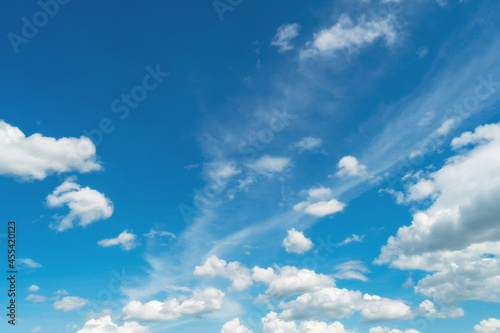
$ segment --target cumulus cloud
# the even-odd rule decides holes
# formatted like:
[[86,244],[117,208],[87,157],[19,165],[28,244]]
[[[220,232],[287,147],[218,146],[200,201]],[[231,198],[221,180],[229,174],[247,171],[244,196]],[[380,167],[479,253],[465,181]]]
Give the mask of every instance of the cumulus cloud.
[[123,326],[119,326],[113,322],[112,318],[108,315],[97,319],[92,319],[88,321],[83,325],[85,326],[75,333],[150,333],[149,327],[142,326],[136,322],[124,322]]
[[293,49],[293,46],[289,44],[293,39],[299,36],[299,32],[301,27],[299,24],[293,23],[295,24],[285,24],[280,26],[277,30],[277,32],[272,41],[271,45],[278,47],[278,52],[283,53]]
[[119,244],[123,250],[128,251],[132,250],[133,249],[139,245],[136,241],[137,237],[136,235],[125,230],[119,235],[115,238],[105,239],[98,241],[98,245],[102,247],[118,246]]
[[300,151],[310,151],[315,149],[322,145],[322,140],[319,138],[309,137],[305,137],[297,143],[295,144],[295,148],[296,148]]
[[47,196],[46,201],[49,208],[57,208],[65,206],[69,207],[69,213],[65,216],[61,217],[58,221],[50,226],[60,231],[64,231],[74,227],[74,223],[78,221],[79,226],[85,227],[99,220],[110,218],[113,213],[113,204],[105,195],[95,190],[88,187],[82,188],[73,178],[69,178],[62,184],[55,189],[52,194]]
[[240,324],[240,322],[238,318],[234,318],[234,319],[224,324],[220,332],[221,333],[253,333],[253,331]]
[[387,327],[383,327],[380,326],[376,327],[372,327],[369,331],[369,333],[419,333],[419,331],[412,329],[408,329],[404,331],[399,330],[395,329],[391,329]]
[[417,310],[418,315],[426,317],[439,318],[456,318],[464,316],[464,310],[461,308],[447,308],[440,312],[438,312],[434,303],[429,300],[424,300],[419,306]]
[[351,177],[366,177],[367,173],[366,171],[367,167],[359,163],[359,162],[355,157],[349,156],[344,156],[339,162],[337,166],[339,170],[336,174],[337,176],[344,177],[348,176]]
[[177,320],[185,316],[206,314],[218,310],[222,308],[224,293],[214,288],[207,288],[203,290],[194,290],[192,298],[183,297],[178,299],[176,298],[170,298],[162,302],[154,300],[144,304],[138,301],[131,301],[123,308],[124,318],[126,320],[153,321],[168,321]]
[[285,169],[291,165],[290,159],[283,157],[274,157],[267,155],[265,155],[253,163],[249,164],[248,166],[255,171],[260,174],[271,176],[272,175],[283,172]]
[[395,42],[397,35],[395,28],[395,20],[394,16],[380,17],[368,21],[364,15],[360,17],[355,24],[348,15],[343,14],[339,19],[338,22],[329,28],[322,30],[315,35],[310,47],[301,53],[304,56],[311,56],[317,54],[323,54],[333,52],[340,50],[348,50],[350,51],[364,47],[380,39],[385,39],[387,45],[391,45]]
[[333,275],[337,279],[353,279],[363,281],[365,282],[369,280],[364,274],[368,273],[371,271],[364,266],[363,262],[359,261],[348,261],[337,265],[333,268],[338,272]]
[[483,320],[478,324],[474,326],[474,333],[499,333],[500,331],[500,320],[493,318],[491,318],[487,320]]
[[54,302],[53,307],[57,310],[61,310],[65,312],[73,311],[80,308],[84,306],[88,303],[88,300],[79,297],[73,296],[67,296],[58,301]]
[[11,175],[20,177],[27,180],[34,179],[41,180],[52,174],[76,171],[84,173],[102,169],[97,160],[95,147],[89,138],[83,136],[79,138],[65,138],[57,139],[43,136],[42,134],[36,133],[28,137],[17,127],[11,125],[0,119],[0,175]]
[[27,289],[32,292],[36,292],[39,291],[40,287],[39,289],[39,286],[36,285],[32,285]]
[[321,217],[327,216],[341,211],[345,208],[345,204],[342,203],[333,198],[333,194],[330,188],[318,187],[320,188],[313,188],[308,191],[308,196],[307,200],[301,202],[295,205],[293,209],[297,211],[301,211],[310,215]]
[[303,232],[296,231],[295,228],[293,228],[286,233],[288,233],[287,237],[283,240],[283,245],[288,253],[293,253],[302,254],[310,250],[314,247],[312,241],[304,236]]
[[276,312],[271,312],[262,319],[262,333],[334,333],[354,333],[354,331],[346,330],[343,325],[339,322],[334,322],[329,324],[325,322],[315,321],[306,321],[302,322],[298,325],[292,321],[288,322],[280,319]]
[[414,213],[412,225],[401,227],[395,236],[391,236],[385,246],[381,250],[377,263],[389,263],[394,267],[402,269],[416,269],[432,272],[415,285],[415,290],[429,297],[443,300],[451,304],[463,300],[482,300],[500,302],[500,225],[497,220],[500,215],[500,179],[498,171],[500,167],[500,126],[496,124],[477,127],[474,132],[467,132],[454,139],[451,145],[458,153],[447,160],[443,167],[425,177],[420,177],[417,183],[409,187],[406,196],[409,202],[427,200],[432,202],[426,210]]
[[45,302],[47,299],[46,297],[39,295],[34,294],[30,294],[24,299],[30,301],[31,301],[35,303],[41,302]]
[[229,291],[240,291],[247,288],[253,283],[250,270],[242,265],[237,261],[228,263],[224,260],[220,259],[217,256],[213,255],[208,258],[202,266],[196,266],[193,275],[196,277],[211,277],[209,278],[220,277],[229,279],[232,281],[232,285]]
[[283,302],[278,306],[283,310],[279,317],[285,320],[308,320],[316,318],[318,316],[325,316],[329,318],[342,318],[350,316],[355,312],[360,312],[362,321],[370,323],[378,322],[404,320],[413,317],[412,309],[402,301],[384,298],[374,295],[362,294],[361,292],[331,287],[322,289],[317,291],[306,293],[289,302]]

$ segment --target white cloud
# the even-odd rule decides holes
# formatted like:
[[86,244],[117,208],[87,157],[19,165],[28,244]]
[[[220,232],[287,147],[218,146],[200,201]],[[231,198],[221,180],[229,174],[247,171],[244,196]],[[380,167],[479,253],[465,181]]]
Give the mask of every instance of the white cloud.
[[34,294],[30,294],[24,299],[30,301],[31,301],[35,303],[41,302],[45,302],[47,299],[46,297],[39,295]]
[[178,237],[173,233],[165,231],[158,231],[154,229],[150,229],[149,233],[143,235],[146,237],[151,238],[157,237],[155,236],[162,237],[168,237],[172,239],[176,239]]
[[334,322],[329,324],[325,322],[315,321],[305,321],[300,323],[298,327],[295,322],[289,322],[281,320],[275,312],[271,312],[262,319],[262,333],[354,333],[354,331],[346,330],[343,325],[339,322]]
[[364,235],[361,236],[354,234],[350,237],[348,237],[343,241],[337,244],[338,246],[342,246],[355,242],[363,242],[364,236]]
[[361,315],[362,321],[367,322],[378,322],[404,320],[414,317],[410,307],[405,304],[401,301],[384,298],[374,295],[362,294],[358,291],[353,291],[331,287],[312,292],[306,293],[287,303],[282,302],[279,306],[284,311],[278,316],[285,320],[304,320],[313,319],[319,315],[331,318],[342,318],[350,316],[357,310]]
[[436,133],[440,135],[446,135],[453,129],[456,124],[457,121],[454,119],[447,119],[436,131]]
[[32,292],[36,292],[39,291],[40,287],[36,285],[32,285],[27,289]]
[[184,297],[178,299],[174,298],[170,298],[162,302],[154,300],[144,304],[138,301],[131,301],[123,308],[124,318],[126,320],[153,321],[170,321],[179,319],[185,316],[194,315],[199,315],[212,312],[222,308],[224,293],[214,288],[207,288],[203,290],[194,290],[193,297],[188,299]]
[[56,310],[61,310],[65,312],[73,311],[80,308],[84,306],[88,303],[88,300],[79,297],[73,296],[67,296],[55,302],[53,305]]
[[419,306],[417,310],[418,315],[426,317],[439,318],[456,318],[464,316],[464,310],[461,308],[447,308],[440,312],[438,312],[434,303],[429,300],[424,300]]
[[300,269],[290,266],[286,266],[279,268],[277,274],[272,268],[264,269],[257,266],[253,268],[253,279],[256,281],[262,282],[269,285],[269,286],[265,294],[276,299],[282,299],[290,296],[307,292],[315,291],[336,285],[334,281],[331,277],[322,274],[318,274],[313,271],[305,269]]
[[258,173],[271,176],[271,175],[282,172],[291,165],[290,159],[283,157],[274,157],[267,155],[265,155],[253,163],[248,165],[252,169]]
[[301,26],[295,23],[293,24],[285,24],[280,26],[277,30],[277,32],[270,44],[277,47],[279,52],[282,53],[293,49],[293,46],[290,45],[290,42],[299,35],[299,33]]
[[376,263],[389,263],[394,267],[402,269],[418,269],[433,272],[418,282],[415,290],[429,297],[442,300],[451,305],[462,300],[480,300],[500,302],[500,226],[497,218],[500,214],[500,178],[497,173],[500,168],[500,126],[495,124],[477,127],[474,132],[467,132],[452,141],[452,148],[461,152],[447,160],[445,165],[439,170],[421,179],[408,190],[407,201],[418,200],[432,200],[430,207],[414,214],[412,225],[400,228],[395,236],[389,238],[388,243],[382,249]]
[[221,333],[253,333],[253,331],[240,324],[240,322],[238,318],[234,318],[234,319],[224,324],[220,332]]
[[41,327],[37,327],[35,328],[30,332],[35,333],[40,331],[43,329]]
[[83,328],[77,331],[76,333],[149,333],[150,331],[148,327],[142,326],[136,322],[125,322],[123,326],[119,326],[113,322],[109,315],[96,319],[92,319],[86,322]]
[[231,161],[216,161],[218,162],[213,162],[205,165],[205,172],[209,180],[216,184],[220,186],[224,185],[235,176],[241,173],[241,170],[237,166],[235,162]]
[[133,249],[139,245],[136,241],[137,237],[136,235],[125,230],[119,235],[115,238],[107,239],[105,239],[98,241],[98,245],[102,247],[104,247],[117,246],[117,245],[121,246],[123,250],[128,251],[132,250]]
[[224,260],[220,259],[217,256],[213,255],[208,258],[202,266],[196,266],[193,275],[196,277],[220,277],[229,279],[233,282],[230,291],[240,291],[249,287],[253,283],[250,270],[242,265],[237,261],[228,263]]
[[474,326],[474,333],[500,333],[500,320],[493,318],[491,318],[487,320],[483,320],[478,324]]
[[65,138],[57,139],[49,137],[36,133],[28,137],[18,128],[6,123],[6,122],[0,119],[0,175],[11,175],[18,176],[24,179],[36,179],[41,180],[52,174],[76,171],[84,173],[102,169],[96,158],[96,150],[91,140],[85,137],[75,138]]
[[303,201],[295,205],[293,208],[296,211],[302,211],[313,216],[322,217],[336,213],[341,211],[345,208],[345,204],[342,203],[333,198],[333,194],[330,188],[318,187],[320,188],[313,188],[308,191],[308,197],[306,201]]
[[382,327],[378,326],[379,327],[372,327],[369,331],[369,333],[418,333],[420,332],[414,329],[408,329],[404,331],[399,330],[395,329],[391,329],[386,327]]
[[369,279],[363,274],[371,272],[370,270],[364,266],[363,262],[359,261],[348,261],[337,265],[333,268],[338,272],[333,276],[337,279],[353,279],[362,281],[366,282]]
[[65,290],[57,290],[55,293],[55,294],[60,295],[68,295],[68,292]]
[[301,151],[308,151],[313,150],[318,147],[322,145],[322,140],[319,138],[310,137],[306,137],[302,139],[302,140],[295,144],[295,148],[296,148]]
[[303,232],[298,232],[293,228],[286,233],[288,233],[287,237],[283,240],[283,245],[288,253],[293,253],[302,254],[310,250],[314,247],[312,241],[304,236]]
[[348,176],[353,177],[366,177],[367,173],[366,171],[367,167],[359,163],[359,162],[355,157],[349,156],[344,156],[339,162],[337,166],[339,170],[336,174],[337,176],[344,177]]
[[42,265],[29,258],[25,258],[27,259],[17,259],[16,261],[20,267],[21,268],[25,267],[32,268],[41,268],[42,266]]
[[323,30],[316,34],[312,43],[311,47],[303,52],[303,56],[310,56],[319,53],[333,52],[339,50],[352,50],[361,48],[373,43],[379,39],[385,39],[387,45],[391,45],[395,42],[397,35],[395,28],[395,20],[393,16],[389,16],[384,18],[378,18],[368,21],[364,15],[359,18],[356,25],[348,16],[344,14],[340,17],[338,22],[331,27]]
[[85,227],[99,220],[106,219],[110,217],[113,213],[113,204],[105,195],[95,190],[88,187],[83,188],[78,184],[74,182],[74,179],[70,178],[54,190],[53,193],[47,196],[46,201],[49,208],[56,208],[66,206],[69,208],[69,213],[51,226],[59,231],[64,231],[74,227],[74,222],[78,221],[80,226]]

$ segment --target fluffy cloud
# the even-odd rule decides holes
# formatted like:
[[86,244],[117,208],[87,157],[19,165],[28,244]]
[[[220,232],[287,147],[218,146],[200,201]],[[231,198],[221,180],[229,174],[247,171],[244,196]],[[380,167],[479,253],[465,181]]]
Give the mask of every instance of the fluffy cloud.
[[396,39],[397,35],[394,25],[395,21],[393,16],[389,16],[384,18],[375,18],[371,21],[367,20],[365,16],[361,16],[356,24],[346,15],[342,15],[337,23],[331,27],[323,30],[316,34],[312,43],[312,47],[303,52],[303,56],[310,56],[319,53],[333,52],[339,50],[350,50],[362,48],[374,42],[379,39],[384,39],[388,45],[392,45]]
[[310,137],[306,137],[302,139],[302,140],[295,144],[295,148],[296,148],[300,151],[309,151],[319,147],[322,143],[322,140],[319,138]]
[[313,216],[322,217],[336,213],[341,211],[345,208],[345,204],[342,203],[333,198],[333,194],[330,188],[326,188],[321,187],[319,188],[313,188],[308,191],[308,196],[307,200],[299,203],[292,208],[297,211],[302,211]]
[[271,312],[262,319],[262,333],[332,333],[353,333],[353,331],[349,331],[345,329],[343,325],[339,322],[335,322],[330,324],[324,322],[314,321],[306,321],[302,322],[299,326],[294,322],[288,322],[281,320],[275,312]]
[[419,178],[416,184],[410,186],[406,195],[406,202],[427,200],[432,202],[427,209],[416,213],[410,226],[401,227],[395,237],[390,237],[387,244],[382,249],[376,263],[389,263],[394,267],[402,269],[419,269],[433,273],[418,282],[415,290],[429,297],[443,300],[450,305],[459,301],[473,299],[500,302],[500,226],[497,221],[500,214],[500,177],[498,171],[500,167],[500,125],[495,124],[477,127],[474,132],[467,132],[452,141],[452,148],[460,152],[449,159],[441,169],[426,176]]
[[342,318],[350,316],[356,311],[360,313],[364,322],[378,322],[402,320],[411,318],[413,315],[411,308],[401,301],[384,298],[374,295],[363,294],[358,291],[353,291],[331,287],[308,293],[301,295],[294,300],[286,303],[282,302],[279,306],[284,311],[279,315],[281,319],[290,320],[304,320],[313,319],[318,316],[324,316],[328,318]]
[[34,294],[30,294],[24,299],[30,301],[31,301],[35,303],[41,302],[45,302],[47,299],[46,297],[39,295]]
[[110,217],[113,213],[113,204],[105,195],[95,190],[88,187],[83,188],[72,179],[70,178],[54,190],[53,193],[47,196],[46,201],[49,208],[58,208],[66,205],[69,209],[69,213],[51,226],[59,231],[64,231],[74,227],[74,222],[77,220],[80,226],[85,227],[99,220],[106,219]]
[[271,268],[265,269],[258,267],[254,267],[253,272],[253,279],[256,281],[262,282],[269,285],[269,286],[265,294],[276,299],[281,299],[301,293],[315,291],[336,285],[334,281],[331,277],[322,274],[318,274],[313,271],[305,269],[300,269],[290,266],[284,266],[276,272]]
[[339,170],[336,174],[337,176],[344,177],[348,176],[353,177],[366,177],[367,173],[366,171],[367,167],[359,163],[359,162],[355,157],[349,156],[344,156],[339,162],[337,166]]
[[265,155],[253,163],[248,165],[252,169],[258,173],[270,176],[283,171],[292,164],[289,159],[284,157],[274,157],[267,155]]
[[403,331],[395,329],[391,329],[386,327],[382,327],[378,326],[379,327],[374,327],[369,330],[369,333],[419,333],[419,331],[412,329],[410,329]]
[[67,296],[55,302],[53,305],[56,310],[61,310],[65,312],[73,311],[80,308],[84,306],[88,303],[88,300],[79,297],[71,296]]
[[153,321],[170,321],[179,319],[185,316],[194,315],[198,315],[212,312],[221,309],[223,301],[224,293],[214,288],[207,288],[203,290],[194,290],[192,298],[186,299],[185,297],[177,299],[175,298],[170,298],[162,302],[154,300],[144,304],[138,301],[131,301],[123,308],[124,318],[126,320]]
[[253,333],[253,331],[248,329],[244,326],[240,324],[240,322],[238,318],[236,318],[224,324],[220,332],[221,333]]
[[482,320],[479,324],[474,326],[474,333],[500,333],[500,320],[493,318],[491,318],[487,320]]
[[461,308],[448,308],[441,312],[438,312],[436,308],[434,303],[429,300],[426,300],[421,303],[416,311],[420,316],[436,318],[455,318],[464,316],[464,310]]
[[301,254],[312,249],[314,245],[310,239],[304,236],[303,232],[298,232],[293,228],[287,232],[289,233],[282,243],[288,253],[294,253]]
[[57,139],[49,137],[36,133],[28,137],[18,128],[11,125],[0,119],[0,175],[11,175],[18,176],[24,179],[36,179],[41,180],[54,173],[59,173],[75,171],[84,173],[102,169],[96,158],[96,150],[91,140],[85,137],[75,138],[65,138]]
[[77,333],[149,333],[150,331],[148,327],[142,326],[136,322],[125,322],[123,326],[119,326],[113,322],[109,315],[96,319],[92,319],[86,322],[83,328],[77,331]]
[[27,289],[32,292],[36,292],[39,291],[40,287],[39,289],[39,286],[36,285],[32,285]]
[[228,263],[224,260],[220,259],[214,255],[206,259],[205,263],[201,266],[196,266],[193,275],[196,277],[220,277],[229,279],[233,282],[230,291],[240,291],[247,288],[253,283],[250,270],[242,265],[238,262],[232,262]]
[[102,247],[104,247],[117,246],[117,245],[121,246],[123,250],[129,251],[134,248],[138,246],[137,242],[136,241],[137,237],[136,235],[125,230],[120,235],[115,238],[107,239],[105,239],[98,241],[98,245]]
[[280,26],[277,30],[277,32],[270,45],[276,46],[281,54],[294,48],[290,44],[290,42],[299,35],[300,28],[301,28],[299,24],[285,24]]

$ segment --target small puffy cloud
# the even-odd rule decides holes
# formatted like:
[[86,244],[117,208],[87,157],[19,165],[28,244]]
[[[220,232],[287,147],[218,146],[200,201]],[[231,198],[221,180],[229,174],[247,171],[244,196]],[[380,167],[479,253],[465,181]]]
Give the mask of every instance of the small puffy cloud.
[[85,326],[75,333],[150,333],[149,327],[142,326],[136,322],[124,322],[123,326],[119,326],[113,322],[111,317],[108,315],[100,318],[88,320],[84,325]]
[[412,329],[410,329],[403,331],[395,329],[391,329],[387,327],[383,327],[379,326],[377,327],[372,327],[369,331],[369,333],[419,333],[419,331]]
[[302,254],[310,250],[314,247],[312,241],[304,236],[303,232],[296,231],[293,227],[288,233],[287,237],[283,240],[283,245],[288,253],[293,253]]
[[371,271],[364,266],[363,262],[359,261],[348,261],[337,265],[333,268],[338,272],[333,275],[337,279],[351,279],[358,280],[366,282],[368,279],[364,274],[368,273]]
[[300,269],[290,266],[286,266],[279,268],[277,273],[272,268],[264,269],[257,266],[252,269],[254,280],[268,284],[268,288],[266,291],[266,295],[276,299],[283,299],[288,297],[306,292],[316,291],[336,285],[334,281],[331,277],[322,274],[318,274],[311,270],[305,269]]
[[67,296],[55,302],[53,305],[56,310],[61,310],[65,312],[73,311],[80,308],[84,306],[88,303],[88,300],[79,297],[73,296]]
[[7,124],[4,120],[0,120],[0,175],[14,175],[28,180],[32,179],[43,180],[49,175],[56,173],[60,173],[76,171],[84,173],[102,169],[100,165],[97,161],[96,152],[96,148],[89,138],[83,136],[79,138],[65,138],[57,139],[43,136],[42,134],[36,133],[28,137],[17,127]]
[[78,221],[79,226],[85,227],[99,220],[110,218],[113,213],[113,204],[105,195],[95,190],[88,187],[83,188],[75,182],[73,178],[69,178],[62,184],[55,189],[52,194],[48,195],[46,199],[48,207],[53,208],[58,208],[66,205],[69,209],[69,213],[51,226],[59,231],[64,231],[74,227],[74,222]]
[[474,326],[474,333],[499,333],[500,331],[500,319],[491,318],[487,320],[483,320],[478,324]]
[[27,289],[32,292],[36,292],[39,291],[40,287],[36,285],[32,285]]
[[57,295],[68,295],[69,293],[65,290],[58,290],[54,293]]
[[295,148],[296,148],[300,151],[308,151],[313,150],[317,148],[322,145],[322,140],[319,138],[310,137],[306,137],[302,139],[302,140],[295,144]]
[[354,234],[350,237],[348,237],[343,241],[337,244],[338,246],[342,246],[355,242],[363,242],[364,236],[364,235],[361,236]]
[[234,319],[224,324],[220,332],[221,333],[253,333],[253,331],[240,324],[240,322],[238,318],[234,318]]
[[274,157],[267,155],[265,155],[253,163],[249,164],[248,166],[255,171],[260,174],[271,176],[272,175],[283,172],[285,169],[291,165],[290,159],[283,157]]
[[136,235],[125,230],[119,235],[115,238],[105,239],[98,241],[98,245],[102,247],[118,246],[119,244],[123,250],[128,251],[132,250],[133,249],[139,245],[136,241],[137,237]]
[[138,301],[131,301],[123,308],[124,320],[155,321],[168,321],[177,320],[185,316],[206,314],[222,308],[224,293],[214,288],[207,288],[203,290],[194,290],[192,298],[183,297],[178,299],[176,298],[170,298],[162,302],[154,300],[144,304]]
[[328,323],[324,322],[316,321],[306,321],[302,322],[298,325],[292,321],[288,322],[280,319],[276,312],[271,312],[262,319],[262,333],[332,333],[354,333],[354,331],[346,330],[343,325],[339,322]]
[[208,179],[214,183],[220,186],[224,185],[235,176],[241,173],[241,170],[237,166],[235,162],[231,161],[218,161],[206,164],[204,172],[205,172]]
[[208,258],[202,266],[196,266],[193,275],[198,278],[203,277],[220,277],[229,279],[233,282],[230,291],[240,291],[245,289],[253,283],[250,270],[242,265],[237,261],[228,263],[224,260],[220,259],[217,256],[213,255]]
[[277,32],[272,41],[271,45],[278,47],[278,52],[283,53],[293,49],[293,46],[290,45],[290,42],[299,35],[299,33],[301,26],[295,23],[293,24],[285,24],[280,26],[277,30]]
[[313,188],[308,191],[308,197],[306,201],[303,201],[295,205],[293,209],[297,211],[301,211],[308,214],[319,217],[323,217],[329,215],[342,211],[345,207],[345,204],[342,203],[333,198],[333,194],[330,188],[318,187],[320,188]]
[[33,269],[42,267],[42,265],[29,258],[25,258],[27,259],[17,259],[16,261],[19,267],[22,268],[33,268]]
[[439,318],[456,318],[464,316],[464,310],[461,308],[447,308],[440,312],[436,308],[435,304],[429,300],[424,300],[419,306],[417,310],[418,315],[426,317]]
[[46,297],[39,295],[34,294],[30,294],[24,299],[30,301],[31,301],[35,303],[41,302],[45,302],[47,299]]
[[312,56],[316,54],[322,54],[334,52],[340,50],[354,50],[359,49],[373,43],[377,40],[384,39],[389,46],[395,42],[397,35],[395,27],[395,20],[394,16],[388,16],[384,18],[379,17],[368,21],[364,15],[359,18],[356,24],[347,15],[343,14],[337,23],[329,28],[323,30],[316,34],[312,43],[311,47],[306,50],[301,54],[304,56]]
[[366,171],[367,167],[359,163],[359,162],[355,157],[351,156],[344,156],[339,162],[337,166],[339,170],[336,174],[337,176],[344,177],[348,176],[353,177],[366,177],[367,173]]

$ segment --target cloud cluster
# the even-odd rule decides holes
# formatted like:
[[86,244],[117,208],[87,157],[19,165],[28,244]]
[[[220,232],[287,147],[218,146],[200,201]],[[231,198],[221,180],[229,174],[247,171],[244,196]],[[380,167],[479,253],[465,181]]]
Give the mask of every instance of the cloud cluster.
[[95,190],[88,187],[82,188],[73,178],[69,178],[55,189],[52,194],[48,195],[46,199],[47,206],[51,208],[57,208],[65,206],[69,207],[69,213],[65,216],[61,217],[58,221],[50,226],[60,231],[64,231],[73,228],[76,220],[80,226],[85,227],[99,220],[110,218],[113,213],[113,203],[103,194]]
[[232,280],[232,285],[229,291],[240,291],[247,288],[253,283],[249,269],[243,266],[238,262],[232,262],[228,263],[224,260],[220,259],[217,256],[213,255],[208,258],[202,266],[196,266],[193,275],[198,278],[203,277],[207,277],[211,278],[218,277],[226,278]]
[[483,320],[478,324],[474,326],[474,333],[496,333],[500,332],[500,320],[493,318],[491,318],[487,320]]
[[102,169],[100,165],[97,161],[96,152],[96,148],[89,138],[85,137],[75,138],[65,138],[57,139],[43,136],[42,134],[36,133],[28,137],[18,128],[0,120],[0,175],[11,175],[20,177],[27,180],[35,179],[42,180],[51,174],[75,171],[84,173]]
[[238,318],[234,318],[234,319],[224,324],[220,332],[221,333],[253,333],[253,331],[240,324],[240,322]]
[[73,311],[80,308],[84,306],[88,303],[88,300],[79,297],[73,296],[67,296],[58,301],[54,302],[53,307],[57,310],[61,310],[65,312]]
[[112,318],[108,315],[100,318],[88,320],[84,325],[85,326],[75,333],[150,333],[149,328],[142,326],[136,322],[124,322],[123,326],[119,326],[113,322]]
[[327,188],[319,187],[321,188],[313,188],[308,191],[308,196],[307,200],[301,202],[295,205],[293,209],[297,211],[301,211],[307,214],[319,217],[322,217],[334,214],[342,211],[345,207],[345,205],[334,198],[331,189]]

